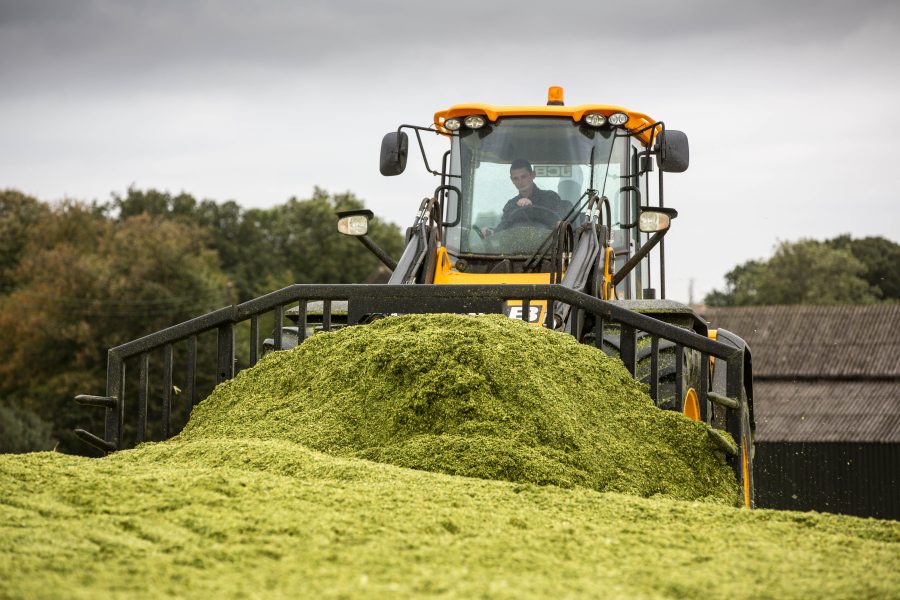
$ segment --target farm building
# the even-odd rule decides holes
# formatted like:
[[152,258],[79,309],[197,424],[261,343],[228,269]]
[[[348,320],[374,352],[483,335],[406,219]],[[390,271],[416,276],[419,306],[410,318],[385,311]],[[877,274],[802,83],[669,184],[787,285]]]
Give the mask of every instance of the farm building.
[[732,331],[749,342],[753,358],[756,435],[755,477],[759,507],[834,512],[900,520],[900,305],[838,306],[797,306],[703,308],[698,311],[716,326]]

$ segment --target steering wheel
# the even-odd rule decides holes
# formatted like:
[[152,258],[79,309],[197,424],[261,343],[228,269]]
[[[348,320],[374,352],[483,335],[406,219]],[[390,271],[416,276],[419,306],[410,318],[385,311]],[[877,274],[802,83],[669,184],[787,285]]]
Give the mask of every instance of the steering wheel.
[[543,207],[531,204],[524,206],[519,206],[510,211],[504,220],[506,223],[506,228],[520,225],[537,224],[552,228],[561,220],[558,215],[551,210]]

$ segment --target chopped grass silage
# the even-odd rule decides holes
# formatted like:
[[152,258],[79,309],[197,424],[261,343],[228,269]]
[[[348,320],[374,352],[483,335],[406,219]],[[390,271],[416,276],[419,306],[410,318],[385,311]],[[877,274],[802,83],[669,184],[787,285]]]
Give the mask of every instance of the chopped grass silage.
[[187,429],[177,438],[94,460],[49,453],[0,456],[0,598],[418,597],[827,598],[897,597],[900,586],[900,523],[840,516],[734,508],[735,485],[701,425],[658,409],[617,363],[560,335],[500,319],[433,316],[391,319],[314,338],[295,351],[276,353],[220,388],[197,408]]
[[443,597],[794,598],[895,598],[900,588],[900,523],[822,514],[748,510],[710,503],[672,500],[453,476],[331,456],[284,440],[203,439],[189,442],[150,444],[97,461],[50,453],[0,457],[0,597],[20,598],[299,597]]
[[643,385],[634,381],[620,362],[567,336],[499,316],[472,317],[440,314],[399,316],[313,338],[292,351],[270,354],[255,368],[220,386],[195,411],[180,439],[247,437],[293,441],[334,455],[364,458],[411,468],[468,476],[571,487],[576,485],[602,491],[737,503],[738,495],[734,477],[707,434],[707,426],[654,407]]

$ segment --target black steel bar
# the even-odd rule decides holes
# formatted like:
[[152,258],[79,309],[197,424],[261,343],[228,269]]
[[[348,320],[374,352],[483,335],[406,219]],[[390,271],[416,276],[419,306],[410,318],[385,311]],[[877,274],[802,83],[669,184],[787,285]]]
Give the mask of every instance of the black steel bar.
[[622,324],[620,328],[620,357],[629,373],[634,377],[636,370],[636,333],[635,328],[629,325]]
[[298,344],[303,342],[307,336],[307,300],[301,298],[298,307],[298,317],[297,321],[298,329]]
[[[725,459],[729,462],[734,461],[738,453],[738,449],[732,440],[723,434],[720,430],[714,428],[710,428],[706,431],[712,440],[718,445],[720,450],[728,455]],[[740,477],[738,477],[738,481],[740,481]]]
[[283,350],[282,328],[283,326],[283,307],[279,305],[274,308],[274,350]]
[[249,366],[253,366],[257,364],[259,356],[259,315],[255,314],[250,317],[250,349]]
[[[660,250],[659,254],[660,258],[660,299],[666,299],[666,285],[665,262],[665,245],[664,240],[661,240],[660,245]],[[659,200],[659,205],[662,209],[664,206],[663,177],[663,170],[661,167],[658,172]]]
[[531,308],[530,299],[522,299],[521,312],[521,320],[528,322],[530,321],[530,306]]
[[626,308],[559,285],[540,284],[464,285],[443,286],[427,285],[327,285],[295,284],[236,306],[227,307],[122,345],[112,349],[124,359],[144,351],[181,340],[216,327],[225,322],[238,322],[249,318],[252,314],[269,311],[279,306],[295,302],[302,298],[306,300],[347,300],[351,302],[363,299],[394,300],[439,298],[445,300],[496,299],[500,301],[526,297],[535,298],[550,298],[616,321],[724,359],[733,352],[733,348],[695,333],[630,310]]
[[684,413],[684,359],[683,361],[684,347],[680,344],[676,344],[674,348],[675,370],[674,409],[680,413]]
[[197,336],[193,335],[188,340],[188,353],[187,376],[186,387],[188,404],[193,408],[196,404],[196,377],[197,355]]
[[668,228],[657,232],[646,241],[638,250],[624,265],[617,270],[611,281],[611,286],[616,287],[644,257],[648,255],[650,252],[663,238],[668,231]]
[[81,428],[77,428],[73,431],[77,438],[91,446],[103,452],[109,453],[119,449],[116,445],[93,434]]
[[122,433],[124,429],[124,393],[125,371],[124,361],[111,350],[108,355],[106,395],[117,399],[117,404],[115,408],[107,410],[106,414],[104,439],[118,448],[122,448]]
[[733,437],[738,447],[738,453],[730,459],[730,464],[735,473],[737,480],[741,484],[742,490],[744,485],[742,463],[743,457],[742,453],[744,435],[742,414],[743,410],[743,360],[742,353],[736,352],[734,357],[727,361],[726,382],[726,395],[731,399],[737,401],[738,407],[726,409],[726,425],[725,430]]
[[234,377],[234,324],[229,322],[219,326],[217,333],[218,343],[217,376],[216,383],[218,384],[231,379]]
[[332,311],[332,304],[331,300],[323,300],[323,311],[322,326],[324,331],[331,331]]
[[700,374],[700,389],[698,393],[698,399],[700,411],[700,421],[708,423],[711,415],[709,397],[709,357],[706,353],[701,353]]
[[601,316],[595,314],[594,336],[595,334],[595,346],[602,351],[604,350],[604,340],[603,336],[605,321]]
[[174,349],[172,344],[166,344],[164,351],[163,404],[162,408],[163,428],[162,434],[164,439],[170,438],[170,429],[171,409],[173,389],[173,365]]
[[546,312],[544,322],[544,327],[551,329],[555,329],[555,301],[551,298],[547,299],[546,308]]
[[738,401],[718,394],[714,392],[709,392],[708,396],[710,401],[720,406],[732,409],[737,409],[740,405]]
[[650,386],[650,395],[656,405],[658,401],[659,397],[659,340],[658,336],[654,335],[651,338],[651,363]]
[[116,398],[105,396],[81,395],[77,395],[74,400],[81,405],[100,407],[111,409],[116,407],[118,402]]
[[139,389],[138,412],[137,443],[146,441],[147,429],[147,413],[149,389],[149,380],[148,376],[149,366],[149,353],[146,352],[140,355],[139,362]]
[[359,236],[354,236],[383,263],[386,267],[392,271],[396,269],[397,265],[397,261],[392,258],[370,238],[366,234]]

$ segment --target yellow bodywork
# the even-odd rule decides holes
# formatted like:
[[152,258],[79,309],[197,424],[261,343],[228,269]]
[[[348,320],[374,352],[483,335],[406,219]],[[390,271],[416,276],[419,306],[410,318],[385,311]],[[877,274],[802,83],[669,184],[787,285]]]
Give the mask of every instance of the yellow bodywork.
[[547,284],[551,282],[550,273],[500,273],[496,274],[468,273],[453,270],[453,265],[446,248],[441,247],[437,249],[436,267],[433,284]]
[[[588,113],[600,113],[606,116],[618,112],[625,113],[629,118],[624,127],[633,131],[652,125],[655,121],[648,115],[622,107],[613,105],[592,104],[575,106],[499,106],[475,103],[455,105],[446,110],[434,113],[434,123],[437,128],[443,131],[447,131],[442,124],[449,118],[463,117],[476,114],[484,115],[490,121],[495,121],[500,118],[511,116],[546,116],[569,117],[578,122]],[[655,130],[660,130],[661,125],[647,130],[637,136],[646,145],[650,142],[651,136]]]
[[[439,247],[436,254],[436,265],[433,284],[551,284],[551,273],[500,273],[496,274],[468,273],[453,270],[453,265],[445,247]],[[530,303],[532,313],[529,317],[528,322],[539,324],[543,322],[546,310],[546,301],[540,300],[535,300]],[[509,300],[508,305],[513,312],[516,307],[521,307],[521,301]],[[510,314],[515,318],[520,318],[515,314]]]

